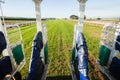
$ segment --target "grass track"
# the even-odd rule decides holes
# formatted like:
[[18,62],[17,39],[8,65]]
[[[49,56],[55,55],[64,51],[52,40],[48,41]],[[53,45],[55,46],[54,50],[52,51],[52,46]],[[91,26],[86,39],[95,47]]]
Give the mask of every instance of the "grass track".
[[[45,21],[47,22],[43,23],[47,25],[48,33],[48,39],[49,55],[50,63],[48,72],[48,76],[47,80],[71,80],[71,74],[69,65],[70,63],[71,52],[73,40],[73,33],[74,27],[73,27],[76,22],[72,23],[71,21],[61,20],[52,20],[50,21]],[[102,27],[98,26],[91,25],[87,24],[85,24],[84,27],[84,34],[88,45],[88,49],[91,54],[95,57],[97,58],[99,49],[99,44],[101,31]],[[33,39],[36,32],[36,28],[35,25],[31,25],[31,26],[22,27],[21,30],[22,30],[23,40],[25,48],[26,61],[27,61],[25,66],[22,70],[21,72],[23,77],[23,79],[27,79],[26,78],[28,74],[29,62],[30,61],[31,49]]]
[[28,77],[28,72],[30,59],[32,48],[32,43],[34,36],[36,32],[36,28],[35,25],[30,25],[32,26],[26,26],[21,28],[22,32],[23,39],[24,47],[25,54],[26,60],[26,65],[25,66],[21,71],[22,76],[23,80],[26,80],[27,75]]
[[[49,21],[46,23],[48,27],[48,40],[49,54],[50,64],[48,74],[49,78],[48,76],[48,80],[66,80],[66,77],[64,76],[69,76],[71,75],[70,72],[70,65],[69,65],[71,53],[72,46],[73,34],[73,26],[70,22],[62,20],[57,20],[55,21]],[[67,78],[67,80],[69,80],[72,78],[68,77]]]
[[89,52],[96,58],[98,58],[99,49],[100,39],[102,28],[101,26],[97,26],[90,24],[85,24],[84,27],[84,31],[83,31],[85,36],[88,47]]
[[[48,73],[48,77],[47,80],[70,80],[71,78],[70,68],[69,65],[71,52],[73,36],[73,26],[69,21],[61,20],[57,20],[53,21],[48,21],[44,23],[47,25],[48,33],[48,40],[49,54],[50,64]],[[31,52],[31,47],[34,35],[35,35],[36,29],[35,25],[31,25],[33,26],[29,26],[23,27],[21,28],[22,32],[23,39],[25,50],[26,60],[26,64],[22,71],[21,72],[23,76],[24,74],[23,79],[26,79],[28,72],[30,58]]]

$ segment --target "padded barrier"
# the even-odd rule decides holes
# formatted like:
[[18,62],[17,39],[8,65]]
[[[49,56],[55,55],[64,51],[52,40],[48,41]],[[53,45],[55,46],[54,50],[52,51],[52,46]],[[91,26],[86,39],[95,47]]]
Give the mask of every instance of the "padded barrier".
[[78,58],[77,56],[75,60],[74,61],[74,65],[73,63],[74,67],[75,73],[77,80],[80,80],[80,74],[79,76],[80,73],[78,69]]
[[6,47],[7,45],[4,34],[2,34],[4,33],[0,31],[0,56],[2,52]]
[[22,49],[22,45],[20,45],[22,44],[18,45],[12,49],[12,52],[16,62],[18,65],[23,61],[24,57]]
[[44,50],[45,60],[45,64],[49,63],[48,62],[48,44],[46,44]]
[[116,57],[115,56],[112,60],[112,62],[111,62],[109,70],[112,75],[117,79],[115,80],[120,80],[120,59],[119,59]]
[[74,65],[75,59],[75,47],[73,47],[72,50],[72,62]]
[[79,79],[77,80],[89,80],[88,73],[88,51],[86,41],[83,34],[81,33],[79,33],[78,36],[78,38],[76,46],[78,58],[78,63],[79,77],[78,75]]
[[6,75],[11,73],[12,71],[12,66],[11,61],[9,56],[6,56],[1,59],[0,60],[0,80],[4,80],[3,79]]
[[29,74],[27,80],[41,80],[42,75],[44,70],[44,65],[41,59],[40,54],[41,50],[43,47],[43,41],[42,32],[38,32],[34,39],[32,51],[32,55],[30,67],[29,71],[30,69]]
[[111,53],[110,48],[109,50],[106,46],[102,45],[100,46],[99,57],[100,65],[105,66],[108,64],[109,57],[110,55],[110,51]]
[[116,39],[117,42],[115,42],[115,49],[119,51],[120,51],[120,34],[119,34]]

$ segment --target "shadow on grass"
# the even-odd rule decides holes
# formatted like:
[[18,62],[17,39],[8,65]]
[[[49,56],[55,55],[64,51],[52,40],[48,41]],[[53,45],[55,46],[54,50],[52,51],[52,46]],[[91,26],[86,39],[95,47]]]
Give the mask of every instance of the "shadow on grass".
[[72,80],[72,76],[71,75],[69,76],[51,76],[47,77],[47,79],[45,80]]

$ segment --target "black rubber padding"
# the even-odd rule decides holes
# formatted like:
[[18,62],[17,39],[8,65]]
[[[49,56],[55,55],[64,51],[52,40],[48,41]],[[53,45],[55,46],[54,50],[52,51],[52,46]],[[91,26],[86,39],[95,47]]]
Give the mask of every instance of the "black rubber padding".
[[[120,35],[118,35],[116,39],[117,42],[115,42],[115,49],[119,51],[120,51],[120,43],[119,45],[120,41]],[[119,42],[119,43],[118,44],[118,42]]]
[[37,47],[40,51],[43,47],[43,41],[42,32],[38,32],[34,40],[34,44],[33,47]]
[[4,34],[2,34],[4,33],[0,31],[0,55],[4,49],[5,49],[7,45]]
[[112,62],[111,62],[109,70],[112,75],[117,79],[115,80],[119,80],[120,78],[120,59],[119,59],[116,57],[115,56],[112,60]]
[[[76,48],[78,52],[83,46],[84,54],[85,55],[82,54],[81,60],[82,58],[84,62],[82,64],[83,67],[84,65],[88,72],[88,49],[86,41],[84,36],[83,33],[79,33],[82,35],[79,37],[83,38],[81,39],[83,43],[84,44],[80,45],[76,44]],[[80,77],[80,72],[78,71],[79,69],[78,70],[79,63],[79,59],[76,58],[77,62],[76,60],[77,63],[75,63],[74,68],[77,64],[77,66],[75,70],[77,79],[78,80],[82,79]],[[89,79],[88,74],[88,73],[87,71],[86,74],[87,76],[85,77]]]
[[9,56],[6,56],[0,59],[0,80],[4,80],[3,79],[6,75],[11,73],[12,71],[12,66],[11,61]]
[[42,58],[40,56],[41,50],[43,47],[43,41],[42,32],[38,32],[36,36],[35,37],[33,44],[32,53],[31,63],[30,66],[30,70],[27,80],[41,80],[42,75],[44,70],[44,65],[42,61]]

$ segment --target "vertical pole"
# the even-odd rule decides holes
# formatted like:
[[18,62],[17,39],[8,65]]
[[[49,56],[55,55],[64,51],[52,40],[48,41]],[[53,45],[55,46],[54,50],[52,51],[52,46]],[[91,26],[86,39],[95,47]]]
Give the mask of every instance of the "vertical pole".
[[[1,30],[4,34],[4,31],[2,25],[2,21],[1,20],[2,18],[0,16],[0,32]],[[5,3],[4,2],[0,0],[0,5],[1,11],[2,13],[1,3]]]
[[79,76],[79,80],[89,80],[88,73],[88,53],[87,46],[83,33],[82,35],[83,29],[84,18],[85,10],[85,4],[87,0],[78,0],[79,2],[79,17],[77,29],[76,34],[77,32],[76,36],[77,34],[76,43],[76,51],[78,58],[78,66]]
[[2,24],[2,20],[1,20],[2,18],[4,23],[3,14],[1,3],[5,3],[4,2],[0,0],[0,8],[2,17],[0,17],[0,32],[1,30],[4,34],[4,29]]
[[[1,3],[4,3],[4,2],[0,1],[1,3],[0,4],[1,15],[2,15],[1,19],[2,19],[1,24],[2,25],[1,27],[3,27],[2,29],[3,29],[3,31],[5,35],[6,41],[7,41],[7,43],[9,43],[8,36],[7,36],[6,24],[5,24],[4,16],[3,16],[3,10],[2,10],[2,6]],[[3,21],[3,22],[2,22]],[[2,24],[3,23],[3,24]]]
[[10,56],[11,64],[12,62],[12,68],[14,72],[15,68],[15,64],[13,63],[15,63],[13,59],[12,52],[10,48],[8,35],[7,34],[6,26],[3,14],[2,6],[1,3],[5,3],[4,2],[0,0],[1,4],[0,2],[0,8],[2,17],[1,17],[3,22],[2,26],[1,26],[3,30],[3,34],[4,33],[7,44],[7,51],[6,49],[3,53],[3,56]]
[[2,25],[1,16],[0,19],[0,31],[4,33]]
[[83,26],[85,13],[85,4],[87,0],[78,0],[79,4],[79,15],[78,24],[79,28],[78,26],[78,31],[82,32],[83,30]]
[[[41,16],[40,5],[42,1],[43,0],[33,0],[33,1],[35,4],[36,17],[37,30],[38,33],[39,31],[42,32],[43,42],[44,43],[45,43],[44,39],[45,41],[44,37],[44,35],[43,31],[44,33],[43,28],[41,24]],[[41,57],[45,58],[44,57],[44,49],[42,49],[41,52]]]
[[33,0],[33,1],[35,4],[36,17],[37,30],[37,32],[41,31],[42,32],[41,17],[40,4],[42,1],[43,0]]

